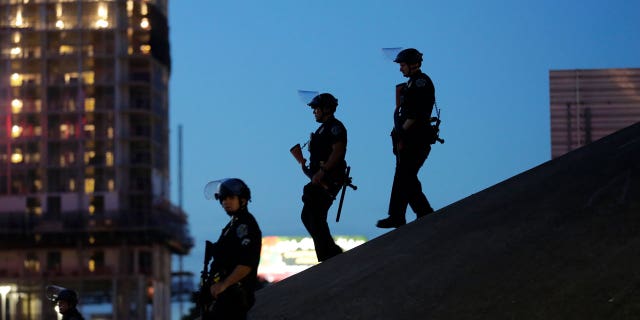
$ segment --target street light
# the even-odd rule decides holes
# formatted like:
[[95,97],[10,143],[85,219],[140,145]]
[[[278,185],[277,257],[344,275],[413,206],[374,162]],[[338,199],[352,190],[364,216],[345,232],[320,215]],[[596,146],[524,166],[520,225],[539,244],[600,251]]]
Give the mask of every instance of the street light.
[[6,320],[6,316],[7,310],[5,310],[6,304],[6,296],[11,290],[11,286],[3,285],[5,286],[0,286],[0,293],[2,304],[2,309],[1,307],[2,313],[2,320]]

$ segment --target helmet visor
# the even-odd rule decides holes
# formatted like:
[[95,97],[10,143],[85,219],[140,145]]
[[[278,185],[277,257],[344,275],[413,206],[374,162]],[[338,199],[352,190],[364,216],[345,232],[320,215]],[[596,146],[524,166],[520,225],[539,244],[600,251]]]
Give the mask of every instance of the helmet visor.
[[308,105],[312,101],[314,97],[316,97],[319,93],[318,91],[300,90],[298,90],[298,95],[302,102],[306,105]]
[[222,179],[218,180],[215,180],[210,182],[205,185],[204,189],[204,193],[205,199],[210,200],[216,198],[220,191],[220,185],[228,179]]
[[388,48],[382,48],[382,52],[385,58],[385,59],[396,62],[395,61],[395,60],[397,56],[403,49],[402,47],[392,47]]

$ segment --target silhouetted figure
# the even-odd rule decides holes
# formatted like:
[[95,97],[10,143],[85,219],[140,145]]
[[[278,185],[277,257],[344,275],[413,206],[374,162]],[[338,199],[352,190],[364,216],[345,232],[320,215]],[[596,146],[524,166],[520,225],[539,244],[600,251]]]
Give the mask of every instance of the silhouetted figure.
[[421,71],[422,55],[417,49],[409,48],[399,52],[394,61],[400,65],[400,70],[404,77],[410,78],[407,82],[396,87],[397,99],[396,109],[394,113],[394,127],[391,133],[393,145],[393,152],[396,157],[396,164],[393,184],[389,204],[388,217],[377,222],[377,227],[384,228],[396,228],[406,223],[405,216],[408,204],[419,218],[434,212],[422,190],[422,187],[417,175],[429,154],[436,135],[430,123],[431,115],[435,101],[435,88],[430,78]]
[[304,186],[302,198],[303,204],[301,218],[303,223],[313,240],[318,261],[324,261],[343,252],[341,248],[335,244],[327,222],[328,211],[341,188],[345,177],[346,163],[345,159],[347,143],[347,131],[342,122],[335,118],[334,114],[338,105],[338,100],[332,95],[328,93],[321,93],[313,98],[308,104],[312,108],[316,122],[321,124],[317,130],[312,135],[309,143],[310,161],[308,169],[303,163],[302,169],[312,180]]
[[254,217],[248,210],[247,205],[251,198],[250,188],[241,180],[234,178],[210,182],[205,189],[205,197],[217,199],[225,211],[231,218],[228,224],[224,227],[220,236],[215,244],[208,245],[207,250],[213,257],[209,272],[210,278],[208,282],[211,301],[207,306],[201,319],[222,319],[227,320],[246,319],[248,312],[255,302],[255,292],[257,284],[257,270],[260,258],[262,234],[258,224]]
[[78,300],[78,296],[76,292],[69,289],[65,289],[60,291],[55,299],[58,306],[58,311],[62,316],[62,320],[84,320],[83,316],[80,313],[77,309]]

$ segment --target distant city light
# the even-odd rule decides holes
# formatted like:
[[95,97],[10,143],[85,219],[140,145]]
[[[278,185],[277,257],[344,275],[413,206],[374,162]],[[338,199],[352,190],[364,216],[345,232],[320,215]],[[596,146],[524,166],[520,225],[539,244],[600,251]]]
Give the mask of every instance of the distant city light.
[[146,29],[147,29],[151,26],[150,25],[148,18],[144,18],[142,19],[140,24],[141,28]]

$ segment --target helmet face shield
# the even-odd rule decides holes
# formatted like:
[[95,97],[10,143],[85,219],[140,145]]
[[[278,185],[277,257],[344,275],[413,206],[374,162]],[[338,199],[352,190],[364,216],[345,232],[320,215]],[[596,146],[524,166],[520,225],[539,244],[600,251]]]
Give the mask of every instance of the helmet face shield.
[[312,101],[314,97],[316,97],[319,93],[318,91],[302,90],[298,90],[298,95],[302,102],[306,105],[308,105]]
[[205,199],[209,200],[213,198],[216,200],[220,201],[228,196],[238,196],[239,198],[243,198],[250,201],[250,191],[248,187],[242,180],[235,178],[227,178],[224,179],[212,181],[206,184],[204,190]]

